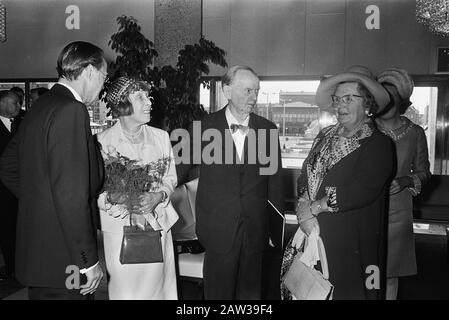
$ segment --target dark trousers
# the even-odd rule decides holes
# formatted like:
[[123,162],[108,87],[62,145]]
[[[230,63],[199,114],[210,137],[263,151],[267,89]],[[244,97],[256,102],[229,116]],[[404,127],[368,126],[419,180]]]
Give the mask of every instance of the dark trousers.
[[262,252],[253,252],[247,247],[245,223],[241,223],[239,227],[231,251],[225,254],[220,254],[206,251],[203,269],[205,300],[261,300],[262,270]]
[[81,295],[79,290],[70,290],[62,288],[33,287],[28,287],[28,292],[29,300],[94,300],[95,294]]
[[17,212],[17,200],[11,195],[6,195],[2,194],[3,190],[0,190],[0,200],[2,206],[0,218],[0,246],[1,250],[5,263],[5,269],[6,275],[13,275],[15,272],[15,250],[16,234]]

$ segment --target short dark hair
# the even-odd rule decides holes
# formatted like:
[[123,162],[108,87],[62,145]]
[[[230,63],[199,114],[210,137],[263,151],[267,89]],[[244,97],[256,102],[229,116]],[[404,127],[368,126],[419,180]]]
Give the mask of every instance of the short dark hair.
[[129,95],[137,91],[143,91],[150,92],[151,88],[147,82],[140,80],[135,80],[122,94],[119,99],[118,103],[114,105],[115,104],[109,103],[108,105],[111,109],[113,117],[127,116],[133,114],[133,108],[131,103],[129,99]]
[[76,80],[85,68],[89,65],[91,65],[97,69],[100,69],[104,61],[103,50],[95,45],[87,42],[77,41],[68,44],[62,51],[59,56],[57,62],[57,67],[58,77],[70,80]]
[[237,65],[228,69],[226,73],[222,76],[221,83],[222,81],[222,86],[226,85],[230,85],[234,79],[237,72],[241,70],[245,70],[250,72],[254,74],[257,78],[258,76],[254,70],[247,66],[243,66]]
[[49,89],[44,87],[39,87],[31,89],[30,93],[32,93],[36,92],[38,97],[39,97],[45,93],[49,91]]
[[22,88],[15,86],[16,87],[12,87],[9,91],[13,92],[14,93],[18,96],[20,105],[24,104],[23,103],[24,98],[25,94],[24,90]]

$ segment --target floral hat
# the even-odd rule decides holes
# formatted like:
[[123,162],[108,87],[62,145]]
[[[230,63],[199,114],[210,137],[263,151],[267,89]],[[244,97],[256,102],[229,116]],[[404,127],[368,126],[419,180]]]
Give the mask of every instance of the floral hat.
[[335,91],[339,83],[346,82],[359,82],[365,86],[368,91],[372,94],[379,108],[376,113],[378,113],[387,106],[390,100],[388,92],[383,87],[375,78],[369,69],[363,66],[353,66],[346,71],[326,78],[321,81],[315,96],[316,103],[323,111],[329,111],[332,107],[332,101],[331,96]]

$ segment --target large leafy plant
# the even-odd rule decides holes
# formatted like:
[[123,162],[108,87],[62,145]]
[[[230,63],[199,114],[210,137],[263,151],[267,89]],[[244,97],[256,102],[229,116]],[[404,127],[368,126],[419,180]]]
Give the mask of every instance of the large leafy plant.
[[201,77],[209,73],[208,62],[224,67],[228,66],[225,59],[225,51],[215,46],[213,42],[206,40],[202,35],[196,44],[186,46],[180,50],[176,67],[168,65],[159,68],[153,66],[153,60],[158,55],[153,43],[147,39],[141,32],[141,28],[133,17],[122,16],[116,19],[119,25],[119,31],[112,35],[109,44],[118,55],[115,61],[110,66],[110,78],[105,85],[106,90],[111,82],[120,76],[136,76],[149,82],[154,86],[150,94],[153,101],[152,125],[171,131],[177,128],[187,128],[193,120],[198,120],[206,113],[203,107],[199,102],[199,90],[201,85],[208,86],[208,83]]

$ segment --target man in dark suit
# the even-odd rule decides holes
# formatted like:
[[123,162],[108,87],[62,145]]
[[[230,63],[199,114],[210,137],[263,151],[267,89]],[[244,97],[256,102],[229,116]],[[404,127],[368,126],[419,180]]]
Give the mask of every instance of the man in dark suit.
[[[263,280],[262,262],[263,254],[270,243],[280,249],[280,238],[269,239],[271,215],[268,200],[283,213],[282,187],[280,174],[281,160],[277,127],[270,121],[253,113],[259,89],[259,78],[249,67],[233,66],[223,77],[222,81],[224,94],[228,100],[228,105],[221,110],[205,116],[201,122],[194,122],[189,131],[190,138],[181,142],[182,149],[182,157],[189,153],[189,158],[178,159],[178,185],[184,183],[192,166],[199,163],[200,171],[196,205],[197,220],[196,231],[200,242],[205,248],[205,258],[203,268],[205,299],[262,299],[261,293]],[[201,137],[204,133],[213,135],[215,148],[212,153],[208,141],[202,141]],[[264,156],[269,156],[269,162],[264,160]],[[209,155],[215,160],[210,162]]]
[[[85,104],[96,100],[106,78],[106,63],[101,49],[94,45],[86,42],[74,42],[67,45],[58,57],[57,68],[59,79],[49,92],[39,100],[27,114],[13,138],[6,148],[0,160],[0,176],[5,185],[17,196],[19,204],[17,228],[16,267],[16,277],[23,284],[29,287],[29,299],[86,299],[93,298],[93,294],[98,286],[103,275],[98,259],[96,232],[96,194],[101,186],[103,167],[100,154],[91,133],[89,117]],[[80,281],[81,286],[76,286],[80,278],[86,281]]]
[[[17,211],[17,199],[0,181],[0,201],[2,209],[1,208],[0,223],[0,247],[5,263],[5,267],[0,274],[0,280],[10,279],[14,278],[15,268],[15,257],[14,259],[15,246]],[[0,93],[0,155],[1,155],[15,132],[17,125],[18,124],[12,120],[19,114],[20,106],[19,97],[12,92],[3,89]]]

